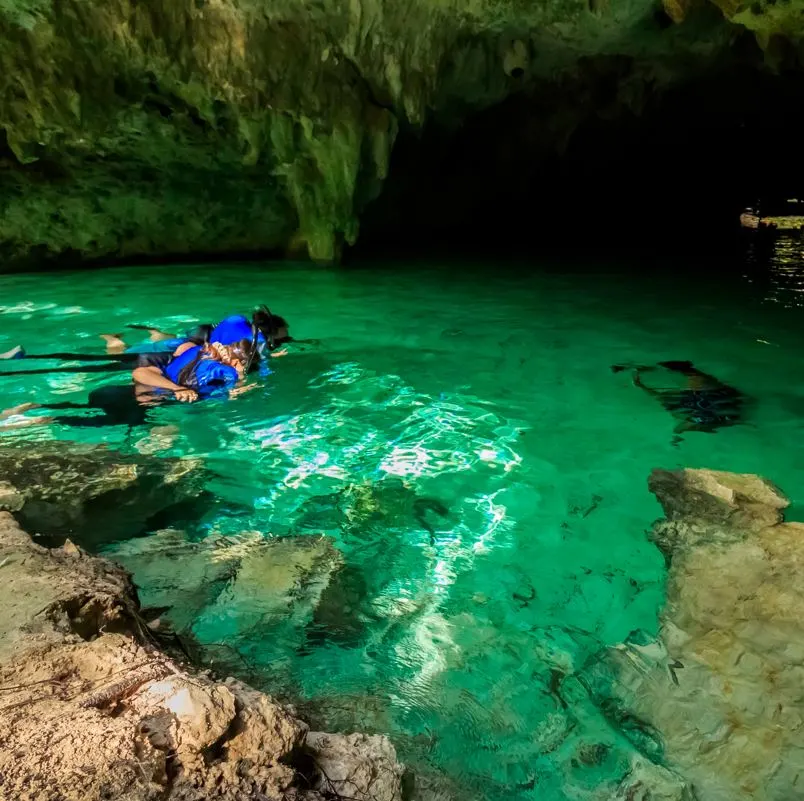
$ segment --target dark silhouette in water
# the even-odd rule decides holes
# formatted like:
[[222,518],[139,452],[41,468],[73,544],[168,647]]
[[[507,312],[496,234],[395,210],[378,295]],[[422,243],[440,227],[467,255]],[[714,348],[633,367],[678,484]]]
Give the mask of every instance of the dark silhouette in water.
[[[693,431],[713,433],[719,428],[736,425],[743,421],[742,414],[746,398],[739,390],[698,369],[690,361],[665,361],[652,366],[634,365],[613,365],[611,369],[616,373],[632,368],[634,384],[659,401],[678,421],[674,429],[673,445],[680,442],[682,433]],[[641,379],[642,373],[656,370],[660,368],[683,375],[686,380],[686,387],[658,388],[646,386]]]

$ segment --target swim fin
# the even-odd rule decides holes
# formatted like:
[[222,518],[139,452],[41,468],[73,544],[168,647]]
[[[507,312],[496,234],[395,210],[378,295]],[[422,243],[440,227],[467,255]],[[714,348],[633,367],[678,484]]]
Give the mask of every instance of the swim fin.
[[631,362],[627,363],[611,365],[610,368],[613,373],[619,373],[627,370],[648,371],[657,369],[654,365],[642,365]]
[[690,370],[694,370],[694,364],[690,361],[669,361],[658,362],[660,366],[670,370],[685,373]]
[[137,324],[128,324],[126,327],[131,329],[145,331],[149,333],[149,340],[152,342],[156,342],[175,338],[175,334],[167,333],[156,328]]
[[0,360],[13,360],[25,358],[26,354],[25,349],[21,346],[17,346],[4,353],[0,353]]

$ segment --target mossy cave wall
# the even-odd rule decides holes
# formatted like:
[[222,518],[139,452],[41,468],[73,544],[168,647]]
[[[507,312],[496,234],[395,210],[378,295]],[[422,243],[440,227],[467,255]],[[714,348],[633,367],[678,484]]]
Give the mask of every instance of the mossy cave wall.
[[[0,0],[0,256],[4,265],[60,257],[86,259],[273,250],[329,262],[358,239],[360,215],[383,190],[398,132],[414,137],[427,124],[454,131],[468,117],[520,93],[539,111],[531,115],[532,140],[559,147],[585,118],[624,109],[638,116],[648,97],[738,57],[736,44],[750,31],[761,47],[759,69],[775,70],[796,59],[803,16],[798,0],[718,1],[718,6],[699,0],[571,0],[73,0]],[[600,74],[611,75],[614,63],[616,78],[601,90]]]

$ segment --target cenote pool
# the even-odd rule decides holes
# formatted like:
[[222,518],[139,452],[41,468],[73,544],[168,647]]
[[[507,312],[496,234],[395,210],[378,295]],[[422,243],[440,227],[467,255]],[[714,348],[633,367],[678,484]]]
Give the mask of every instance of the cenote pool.
[[[72,428],[50,423],[21,428],[13,416],[0,427],[4,439],[98,441],[127,451],[203,458],[210,472],[208,489],[213,502],[170,521],[172,541],[221,542],[242,550],[244,566],[255,537],[302,537],[328,544],[297,560],[308,578],[291,581],[281,599],[262,597],[260,583],[281,582],[266,563],[251,565],[247,586],[235,572],[218,576],[198,606],[178,611],[184,630],[223,662],[334,729],[386,732],[418,775],[455,798],[575,800],[622,775],[628,756],[621,735],[580,691],[558,697],[554,683],[638,629],[653,635],[664,591],[665,563],[644,532],[661,511],[645,485],[652,467],[700,466],[761,474],[778,483],[793,500],[793,519],[804,500],[804,461],[798,441],[804,407],[802,371],[804,272],[798,240],[779,240],[768,254],[707,273],[681,265],[625,270],[614,264],[568,270],[548,262],[528,270],[492,264],[393,263],[338,270],[279,264],[128,268],[0,277],[0,351],[22,342],[32,354],[57,348],[102,353],[101,333],[122,333],[130,322],[178,330],[265,302],[290,321],[293,335],[319,344],[294,347],[237,399],[156,408],[148,428]],[[662,407],[609,365],[687,359],[751,397],[746,423],[708,434],[688,433],[677,447],[671,444],[674,421]],[[53,372],[0,378],[2,409],[27,402],[81,401],[97,386],[126,381],[126,373]],[[124,544],[95,540],[91,546],[129,560],[148,600],[148,573],[136,574],[149,540],[166,534],[150,532]],[[55,363],[23,361],[3,363],[2,372],[57,367]],[[210,566],[221,554],[210,545]]]

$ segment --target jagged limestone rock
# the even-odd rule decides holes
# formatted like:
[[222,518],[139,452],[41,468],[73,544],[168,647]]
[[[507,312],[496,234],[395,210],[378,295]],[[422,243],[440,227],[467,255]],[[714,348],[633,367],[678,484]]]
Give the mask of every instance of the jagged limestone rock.
[[14,512],[18,511],[23,507],[25,500],[21,493],[12,485],[5,481],[0,481],[0,511],[7,511]]
[[[111,798],[132,801],[255,801],[320,801],[322,795],[310,789],[322,776],[299,757],[309,728],[289,709],[232,677],[222,681],[171,660],[146,638],[129,575],[111,562],[90,556],[74,545],[49,550],[34,544],[8,513],[0,512],[0,559],[3,581],[0,585],[0,679],[4,697],[0,714],[4,745],[0,750],[0,801],[39,801],[48,797],[72,801],[100,801]],[[396,778],[403,773],[386,738],[354,736],[342,739],[349,743],[348,756],[357,778],[383,773]],[[316,761],[320,746],[315,740],[305,745]],[[321,761],[332,757],[324,742],[320,744]],[[401,796],[384,794],[379,797],[395,801]]]
[[697,801],[786,801],[794,796],[804,765],[804,682],[804,524],[777,522],[788,502],[771,484],[756,476],[733,475],[707,470],[686,470],[674,472],[655,471],[650,482],[669,519],[656,523],[655,532],[670,560],[666,605],[662,613],[660,636],[657,642],[629,642],[609,651],[605,658],[587,671],[586,679],[609,716],[641,750],[675,770],[694,786]]
[[310,731],[305,740],[306,747],[314,754],[317,774],[315,788],[323,792],[353,798],[357,801],[402,801],[402,781],[403,770],[397,761],[395,750],[387,738],[379,735],[367,736],[362,734],[336,735]]

